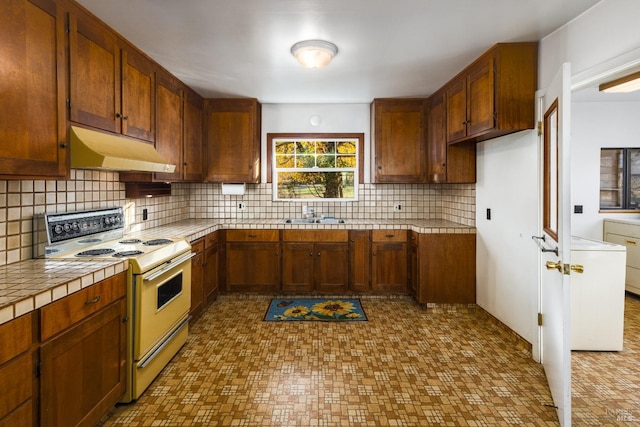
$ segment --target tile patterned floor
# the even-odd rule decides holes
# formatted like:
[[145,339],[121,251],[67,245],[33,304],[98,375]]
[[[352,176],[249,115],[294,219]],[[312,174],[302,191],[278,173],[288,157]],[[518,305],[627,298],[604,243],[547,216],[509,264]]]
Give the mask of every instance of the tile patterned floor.
[[[424,310],[407,298],[362,298],[362,304],[370,321],[349,323],[305,322],[262,322],[270,297],[227,295],[219,298],[192,326],[189,340],[177,356],[136,403],[117,406],[101,424],[105,426],[475,426],[525,425],[530,426],[558,426],[542,367],[531,359],[527,346],[514,345],[513,335],[491,321],[485,312],[472,306],[437,306]],[[574,425],[630,425],[620,418],[637,415],[638,369],[631,365],[624,374],[580,390],[573,404],[577,406]],[[581,384],[585,368],[591,376],[602,354],[598,352],[596,359],[574,369]],[[617,392],[634,393],[635,402],[615,398]],[[638,311],[639,301],[628,301],[627,312]],[[637,358],[637,346],[628,349],[624,351]],[[637,333],[640,321],[626,334]],[[620,370],[621,362],[616,358],[614,363]]]
[[627,296],[625,303],[625,319],[623,352],[572,352],[572,421],[574,426],[640,426],[640,298]]

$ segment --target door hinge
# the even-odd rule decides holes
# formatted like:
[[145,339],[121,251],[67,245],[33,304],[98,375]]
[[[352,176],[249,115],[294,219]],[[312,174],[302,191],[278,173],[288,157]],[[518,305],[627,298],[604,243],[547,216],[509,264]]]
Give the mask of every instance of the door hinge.
[[66,101],[67,110],[68,108],[70,111],[71,107],[71,102],[69,98]]
[[39,359],[36,363],[35,368],[35,375],[36,377],[40,377],[41,373],[41,362]]
[[539,136],[543,134],[543,123],[542,121],[538,121],[537,125],[538,135]]
[[65,26],[65,30],[68,35],[71,31],[70,26],[71,25],[67,22]]
[[542,326],[543,324],[543,317],[542,313],[538,313],[538,318],[537,323],[538,321],[538,326]]

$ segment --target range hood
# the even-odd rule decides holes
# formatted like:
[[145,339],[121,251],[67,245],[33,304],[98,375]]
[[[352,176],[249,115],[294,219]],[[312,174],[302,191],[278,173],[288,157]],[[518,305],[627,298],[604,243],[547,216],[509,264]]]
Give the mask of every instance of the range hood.
[[155,149],[152,144],[147,143],[73,126],[70,127],[70,168],[91,169],[104,169],[118,171],[133,171],[170,173],[174,172],[176,165],[168,163]]

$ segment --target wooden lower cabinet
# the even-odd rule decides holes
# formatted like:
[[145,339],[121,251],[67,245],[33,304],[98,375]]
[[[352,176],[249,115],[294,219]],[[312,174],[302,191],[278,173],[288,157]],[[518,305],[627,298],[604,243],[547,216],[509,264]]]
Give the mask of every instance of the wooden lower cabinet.
[[[41,308],[41,331],[56,331],[51,338],[44,340],[40,348],[40,426],[94,426],[123,395],[125,388],[126,307],[125,297],[126,276],[122,273]],[[78,313],[91,313],[77,321]]]
[[407,230],[374,230],[372,233],[372,240],[371,249],[372,253],[371,262],[371,289],[374,292],[389,293],[407,293],[408,289],[407,282],[407,244],[406,242]]
[[196,254],[192,259],[191,282],[191,300],[190,315],[195,316],[201,312],[205,305],[204,276],[204,238],[200,238],[195,241],[191,242],[192,252]]
[[283,279],[282,290],[289,292],[309,292],[313,291],[324,292],[340,292],[348,290],[349,276],[349,243],[330,242],[320,243],[286,242],[283,245]]
[[349,247],[347,230],[297,230],[293,229],[283,231],[283,277],[282,290],[289,292],[343,292],[348,290],[349,278]]
[[258,291],[271,292],[280,290],[281,272],[280,262],[281,256],[278,230],[227,230],[226,235],[226,248],[225,252],[226,262],[225,270],[226,280],[226,288],[227,292],[240,291]]
[[415,258],[410,256],[410,270],[415,289],[415,298],[420,304],[431,303],[475,303],[476,299],[476,234],[419,234],[415,233],[418,241],[415,247]]
[[369,292],[371,289],[371,282],[370,278],[371,274],[371,231],[367,230],[352,230],[349,232],[350,282],[350,290],[358,292]]
[[37,416],[34,412],[36,397],[37,384],[35,374],[36,353],[31,349],[34,341],[33,330],[33,317],[30,313],[0,325],[0,376],[0,426],[31,426],[36,425]]
[[203,280],[204,292],[204,300],[205,306],[216,299],[219,291],[219,253],[218,232],[213,232],[206,236],[205,237],[204,266],[204,276]]

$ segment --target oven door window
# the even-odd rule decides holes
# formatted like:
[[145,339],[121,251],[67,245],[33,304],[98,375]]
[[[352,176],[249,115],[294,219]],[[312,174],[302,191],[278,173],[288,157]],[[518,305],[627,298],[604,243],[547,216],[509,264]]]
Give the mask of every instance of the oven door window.
[[183,282],[182,273],[179,274],[158,286],[157,293],[157,302],[156,306],[157,310],[161,309],[182,292],[182,286]]

